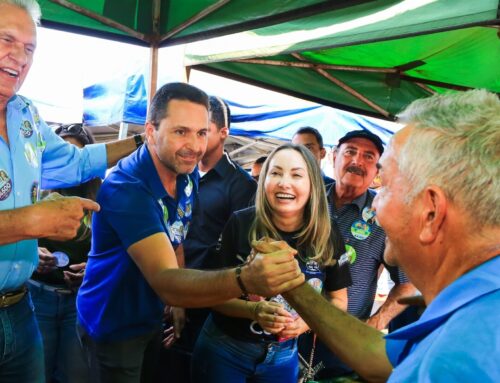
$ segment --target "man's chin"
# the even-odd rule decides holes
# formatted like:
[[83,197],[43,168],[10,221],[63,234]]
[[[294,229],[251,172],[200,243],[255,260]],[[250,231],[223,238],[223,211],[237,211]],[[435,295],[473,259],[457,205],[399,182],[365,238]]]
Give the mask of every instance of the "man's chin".
[[394,266],[397,267],[399,266],[397,262],[397,260],[393,253],[389,250],[388,250],[386,246],[383,257],[386,264],[390,266]]

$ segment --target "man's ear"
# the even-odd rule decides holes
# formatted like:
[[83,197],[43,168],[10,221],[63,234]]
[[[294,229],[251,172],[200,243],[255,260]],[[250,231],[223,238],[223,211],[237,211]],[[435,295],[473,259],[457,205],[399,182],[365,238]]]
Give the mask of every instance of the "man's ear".
[[222,127],[219,132],[220,132],[221,138],[224,140],[228,137],[229,133],[229,129],[226,127]]
[[323,146],[320,150],[320,159],[324,159],[326,155],[326,150]]
[[444,222],[447,214],[448,202],[445,194],[442,189],[432,184],[424,189],[420,197],[422,209],[420,216],[420,230],[419,239],[422,244],[430,244],[436,240]]
[[156,129],[154,125],[150,122],[146,122],[145,129],[145,136],[148,143],[153,144],[155,143],[154,134],[153,134]]

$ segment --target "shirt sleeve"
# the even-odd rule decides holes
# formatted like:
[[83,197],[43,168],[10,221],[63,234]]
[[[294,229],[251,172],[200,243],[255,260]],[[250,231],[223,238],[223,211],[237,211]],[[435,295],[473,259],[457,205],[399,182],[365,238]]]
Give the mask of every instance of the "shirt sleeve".
[[129,183],[127,189],[120,185],[110,185],[105,183],[101,189],[98,200],[101,205],[101,211],[96,214],[101,214],[112,228],[118,237],[125,250],[133,244],[156,233],[165,233],[165,228],[157,202],[153,197],[140,189],[135,189]]
[[97,177],[104,177],[107,166],[107,157],[105,144],[96,144],[88,145],[81,149],[65,141],[54,132],[45,122],[41,121],[39,128],[44,141],[45,147],[42,156],[42,168],[41,187],[44,189],[52,189],[69,187],[77,185]]
[[252,179],[246,179],[244,183],[239,183],[232,188],[230,197],[231,199],[231,211],[237,211],[249,207],[253,201],[257,186],[256,182]]

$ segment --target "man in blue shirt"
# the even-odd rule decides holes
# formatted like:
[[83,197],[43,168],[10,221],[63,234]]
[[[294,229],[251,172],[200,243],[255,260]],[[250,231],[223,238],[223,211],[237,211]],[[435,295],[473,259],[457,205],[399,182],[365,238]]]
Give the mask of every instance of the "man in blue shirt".
[[85,210],[93,211],[99,208],[95,202],[75,197],[67,198],[59,197],[44,201],[38,201],[40,188],[47,189],[70,187],[95,177],[103,177],[106,167],[113,164],[120,158],[137,148],[132,138],[108,145],[90,145],[81,150],[65,142],[52,131],[40,117],[34,105],[27,99],[16,94],[30,69],[36,45],[36,25],[40,17],[40,9],[37,3],[31,0],[18,1],[0,0],[0,234],[0,324],[0,343],[5,346],[0,358],[0,382],[38,382],[44,379],[43,349],[39,331],[33,313],[31,302],[24,285],[38,264],[37,239],[43,237],[60,240],[72,239],[76,234]]
[[[233,212],[248,207],[254,196],[257,185],[250,175],[231,159],[224,149],[225,141],[229,135],[231,114],[229,107],[224,100],[215,96],[209,96],[210,110],[210,121],[207,133],[208,137],[207,149],[198,165],[198,171],[200,175],[199,190],[194,206],[193,217],[186,239],[182,245],[184,250],[185,264],[187,268],[202,269],[214,269],[219,262],[216,251],[219,238],[229,218]],[[165,351],[163,355],[172,366],[166,366],[162,363],[162,369],[172,383],[179,381],[185,382],[189,380],[190,372],[190,356],[199,333],[210,311],[209,309],[191,309],[186,311],[186,321],[183,329],[178,325],[173,336],[168,337],[166,345],[170,345],[169,341],[181,337],[170,351]],[[178,315],[179,309],[171,311]],[[174,319],[173,324],[179,323]]]
[[[82,337],[91,355],[97,357],[101,382],[139,382],[142,373],[152,373],[146,362],[154,364],[154,357],[146,356],[146,351],[158,344],[162,319],[163,304],[184,307],[208,307],[248,292],[269,296],[273,291],[289,289],[304,282],[297,264],[289,250],[267,257],[258,255],[254,261],[241,267],[217,271],[203,271],[178,268],[175,250],[185,240],[192,215],[194,198],[198,188],[198,174],[195,168],[206,150],[208,122],[208,97],[204,92],[188,84],[172,83],[159,88],[152,100],[145,128],[147,144],[120,162],[103,182],[98,198],[101,209],[94,217],[92,224],[92,248],[88,258],[85,278],[78,294],[77,303],[79,320],[85,332]],[[143,381],[151,381],[150,375],[143,375]]]
[[500,145],[500,101],[497,96],[481,89],[452,94],[438,95],[412,103],[400,117],[407,125],[395,135],[381,161],[381,187],[374,201],[378,221],[386,232],[387,239],[384,257],[388,264],[399,265],[421,292],[427,308],[419,320],[387,336],[327,304],[306,285],[284,294],[310,326],[337,355],[368,381],[411,382],[500,382],[500,356],[498,319],[500,314],[500,207],[498,153]]
[[[292,144],[301,144],[307,147],[313,154],[316,159],[319,166],[321,169],[321,161],[326,155],[326,149],[324,148],[322,136],[318,130],[312,127],[306,126],[298,129],[292,138]],[[323,173],[323,180],[325,185],[330,185],[334,180]]]

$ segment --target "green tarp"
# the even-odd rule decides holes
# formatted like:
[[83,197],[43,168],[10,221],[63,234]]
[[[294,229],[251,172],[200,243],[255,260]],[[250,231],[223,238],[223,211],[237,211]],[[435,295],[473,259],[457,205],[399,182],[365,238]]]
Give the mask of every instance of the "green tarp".
[[186,51],[186,66],[232,78],[350,111],[390,119],[414,99],[428,96],[433,93],[472,88],[484,88],[500,93],[500,55],[499,0],[406,0],[402,1],[374,1],[338,10],[333,10],[283,23],[188,45]]
[[349,0],[339,1],[317,0],[263,0],[259,1],[249,0],[39,0],[43,14],[43,25],[93,35],[97,35],[119,40],[144,44],[166,45],[212,37],[280,23],[333,9],[341,9],[356,4],[365,3],[369,0]]

